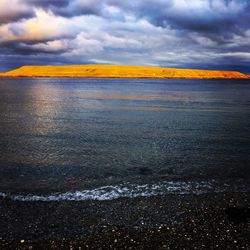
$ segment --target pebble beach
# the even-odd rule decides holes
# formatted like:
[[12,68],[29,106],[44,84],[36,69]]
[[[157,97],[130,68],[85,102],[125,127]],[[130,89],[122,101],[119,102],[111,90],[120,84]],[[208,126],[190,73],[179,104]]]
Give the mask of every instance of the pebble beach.
[[249,193],[213,193],[198,195],[172,195],[130,198],[123,198],[107,201],[92,201],[28,202],[14,201],[6,199],[0,200],[0,249],[7,249],[250,249],[250,223],[249,219],[250,211]]

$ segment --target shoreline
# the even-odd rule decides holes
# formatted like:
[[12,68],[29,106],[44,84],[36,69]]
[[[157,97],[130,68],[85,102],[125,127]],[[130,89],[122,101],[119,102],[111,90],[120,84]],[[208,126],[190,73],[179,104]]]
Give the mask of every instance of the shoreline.
[[76,79],[82,79],[80,78],[87,79],[174,79],[179,80],[177,79],[183,80],[187,79],[192,80],[250,80],[250,76],[244,78],[242,77],[166,77],[156,76],[152,77],[142,76],[62,76],[58,75],[52,76],[42,76],[44,75],[36,76],[17,76],[3,75],[2,76],[0,72],[0,79],[3,78],[15,79],[18,78],[46,78],[51,79],[49,78]]
[[[113,248],[122,249],[126,248],[135,249],[227,249],[249,249],[250,229],[249,212],[250,206],[249,193],[211,193],[198,195],[161,195],[149,197],[126,198],[104,201],[91,201],[29,202],[13,201],[6,199],[0,199],[0,245],[1,249],[17,248],[22,249],[87,249],[102,249]],[[241,211],[235,217],[230,216],[230,208]],[[243,208],[246,212],[241,216]]]

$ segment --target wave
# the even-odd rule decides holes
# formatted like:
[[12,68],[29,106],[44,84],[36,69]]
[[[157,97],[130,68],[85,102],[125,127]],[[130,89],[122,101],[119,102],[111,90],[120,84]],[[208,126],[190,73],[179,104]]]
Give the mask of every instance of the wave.
[[128,183],[117,185],[103,186],[98,188],[79,191],[75,191],[62,193],[56,193],[47,195],[23,194],[15,194],[0,192],[0,197],[4,199],[10,199],[16,201],[75,201],[96,200],[100,201],[117,199],[124,197],[124,198],[145,197],[168,194],[178,194],[182,195],[187,194],[194,194],[198,195],[211,192],[246,192],[250,191],[244,184],[239,185],[239,183],[236,185],[238,186],[227,183],[220,183],[214,180],[209,181],[166,181],[154,184],[145,184],[141,185]]

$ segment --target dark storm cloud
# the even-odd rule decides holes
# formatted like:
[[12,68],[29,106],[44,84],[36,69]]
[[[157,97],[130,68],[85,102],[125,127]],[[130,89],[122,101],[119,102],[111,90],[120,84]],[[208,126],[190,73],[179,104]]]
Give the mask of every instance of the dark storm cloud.
[[174,28],[179,29],[185,29],[205,33],[222,31],[224,29],[236,28],[237,25],[248,26],[250,11],[250,2],[246,0],[198,0],[194,1],[180,0],[142,0],[134,1],[130,0],[126,1],[114,0],[45,0],[23,0],[23,3],[27,3],[30,7],[41,7],[47,10],[51,10],[54,14],[70,17],[89,14],[99,15],[103,15],[103,8],[112,6],[120,8],[125,12],[130,13],[141,18],[145,18],[156,25],[165,26],[170,25]]
[[34,16],[34,13],[31,11],[15,11],[17,12],[8,13],[10,14],[4,13],[0,14],[0,24],[6,23],[13,22],[17,21],[21,19],[27,19]]
[[93,0],[46,0],[42,1],[32,0],[27,0],[25,1],[35,7],[42,7],[43,9],[52,11],[54,14],[63,16],[68,17],[90,14],[95,14],[97,15],[101,12],[102,2],[103,1]]
[[44,41],[41,43],[31,42],[25,43],[15,42],[11,42],[4,44],[3,45],[1,49],[0,47],[0,52],[1,54],[10,55],[14,55],[27,56],[31,55],[48,54],[58,55],[63,53],[67,51],[68,47],[67,46],[63,47],[63,46],[56,48],[52,48],[46,47],[46,44],[53,43],[53,41]]
[[[237,1],[233,0],[229,1],[223,0],[198,1],[170,1],[166,5],[162,0],[156,7],[153,1],[147,1],[138,6],[138,15],[143,16],[148,19],[153,23],[164,27],[169,25],[176,29],[181,29],[205,33],[215,33],[226,32],[229,30],[240,29],[244,26],[249,27],[250,3],[249,1]],[[183,2],[183,6],[179,3]]]
[[53,6],[59,7],[60,8],[65,7],[73,0],[41,0],[43,1],[35,0],[24,0],[29,4],[30,4],[34,6],[40,7],[49,8]]

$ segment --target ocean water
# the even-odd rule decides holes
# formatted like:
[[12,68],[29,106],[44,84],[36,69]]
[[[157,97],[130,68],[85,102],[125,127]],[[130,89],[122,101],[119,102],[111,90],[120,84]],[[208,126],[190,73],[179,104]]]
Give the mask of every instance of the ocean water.
[[0,83],[0,197],[23,201],[30,200],[87,200],[91,199],[104,200],[125,197],[147,196],[162,194],[198,194],[206,192],[245,192],[250,190],[250,80],[200,80],[146,79],[89,79],[25,78],[7,79],[1,78]]

